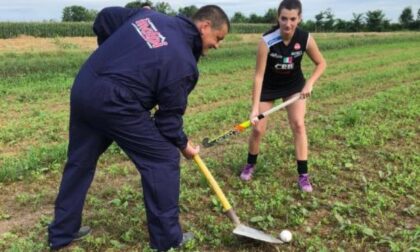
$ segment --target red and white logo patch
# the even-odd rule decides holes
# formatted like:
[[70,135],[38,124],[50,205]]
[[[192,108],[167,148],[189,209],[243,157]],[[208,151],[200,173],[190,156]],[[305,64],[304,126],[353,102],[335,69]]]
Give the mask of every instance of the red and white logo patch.
[[144,40],[145,40],[149,48],[153,49],[168,45],[168,42],[167,42],[165,37],[160,33],[152,22],[149,18],[144,18],[146,19],[141,19],[136,21],[132,24],[133,26]]
[[301,48],[301,47],[300,43],[296,43],[294,46],[294,50],[300,50]]

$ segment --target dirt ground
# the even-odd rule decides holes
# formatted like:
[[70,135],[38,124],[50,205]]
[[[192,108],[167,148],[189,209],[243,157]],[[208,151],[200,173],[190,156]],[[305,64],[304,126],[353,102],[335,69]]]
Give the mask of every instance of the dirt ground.
[[[16,53],[39,52],[52,52],[61,50],[66,49],[66,50],[71,49],[86,51],[92,51],[97,48],[96,37],[67,37],[45,38],[40,38],[29,36],[23,35],[15,38],[5,39],[0,39],[0,53]],[[246,42],[257,42],[261,35],[259,34],[240,34],[241,39],[241,43]]]
[[39,38],[28,36],[19,36],[19,37],[7,39],[0,39],[0,53],[14,53],[39,52],[47,52],[58,51],[62,49],[68,49],[85,50],[90,51],[94,50],[97,46],[95,37],[68,37],[46,38]]

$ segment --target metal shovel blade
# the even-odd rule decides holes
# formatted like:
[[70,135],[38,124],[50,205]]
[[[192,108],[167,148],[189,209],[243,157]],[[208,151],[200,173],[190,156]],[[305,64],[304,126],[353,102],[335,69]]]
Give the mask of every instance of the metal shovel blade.
[[233,231],[234,234],[247,237],[253,239],[262,241],[275,244],[281,244],[284,243],[280,240],[274,237],[256,229],[246,226],[242,224],[239,224]]
[[215,192],[222,205],[224,209],[225,214],[232,220],[236,227],[233,231],[234,234],[266,242],[270,243],[279,244],[283,243],[282,241],[260,231],[246,226],[240,223],[240,221],[238,217],[214,178],[198,154],[196,154],[193,158],[197,164],[211,186],[211,187]]

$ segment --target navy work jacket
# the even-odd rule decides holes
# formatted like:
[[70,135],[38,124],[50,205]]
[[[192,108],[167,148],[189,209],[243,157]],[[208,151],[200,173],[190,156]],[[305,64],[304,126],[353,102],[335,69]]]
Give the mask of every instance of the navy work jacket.
[[99,48],[91,55],[86,64],[98,76],[124,86],[131,90],[145,111],[151,110],[155,105],[159,105],[159,110],[154,114],[155,123],[161,134],[179,148],[184,149],[188,141],[183,129],[183,121],[182,117],[186,109],[188,95],[196,85],[199,76],[197,64],[202,51],[202,42],[200,34],[196,26],[190,19],[180,16],[173,17],[148,9],[131,9],[119,7],[110,7],[102,10],[96,18],[93,28],[98,40]]

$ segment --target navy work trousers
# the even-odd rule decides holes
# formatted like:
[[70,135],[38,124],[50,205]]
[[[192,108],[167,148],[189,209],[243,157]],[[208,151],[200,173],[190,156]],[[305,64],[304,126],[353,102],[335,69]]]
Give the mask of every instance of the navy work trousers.
[[179,196],[180,176],[179,163],[180,155],[178,149],[161,135],[148,111],[143,108],[130,90],[106,79],[81,70],[76,80],[71,93],[70,131],[67,162],[65,166],[59,191],[55,204],[55,213],[54,220],[48,227],[49,241],[51,248],[59,248],[70,243],[81,225],[83,207],[86,195],[94,176],[97,161],[100,155],[115,141],[134,163],[140,173],[144,196],[151,247],[160,250],[167,250],[180,244],[182,240],[182,232],[179,222]]

